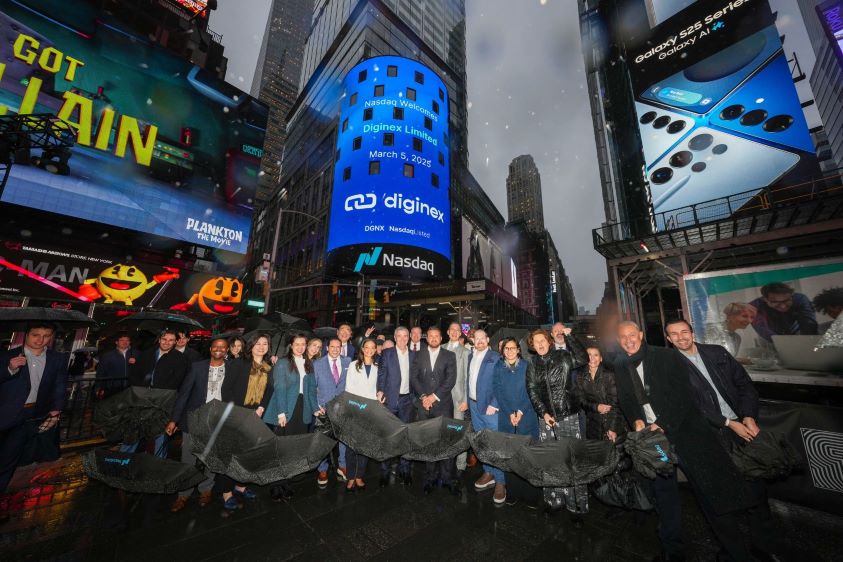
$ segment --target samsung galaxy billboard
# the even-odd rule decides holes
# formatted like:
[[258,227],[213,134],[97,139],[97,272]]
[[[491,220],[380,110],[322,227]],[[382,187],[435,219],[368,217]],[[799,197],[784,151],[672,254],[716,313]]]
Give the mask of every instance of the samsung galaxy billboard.
[[353,68],[345,78],[339,125],[328,243],[328,268],[338,275],[354,273],[422,279],[446,278],[451,271],[448,129],[448,93],[444,84],[432,70],[417,62],[400,57],[384,56],[366,60]]
[[98,7],[102,3],[86,0],[59,5],[45,0],[0,0],[0,30],[5,38],[0,47],[0,114],[44,114],[58,118],[71,129],[74,147],[54,150],[17,150],[8,180],[0,195],[3,203],[38,209],[238,253],[246,252],[261,159],[245,147],[262,147],[268,109],[244,93],[155,43]]
[[719,0],[715,2],[697,2],[653,28],[648,40],[626,52],[636,99],[635,103],[654,214],[659,229],[677,228],[704,216],[706,211],[694,210],[691,206],[732,196],[731,207],[735,211],[765,190],[793,186],[819,172],[814,147],[770,6],[766,0]]

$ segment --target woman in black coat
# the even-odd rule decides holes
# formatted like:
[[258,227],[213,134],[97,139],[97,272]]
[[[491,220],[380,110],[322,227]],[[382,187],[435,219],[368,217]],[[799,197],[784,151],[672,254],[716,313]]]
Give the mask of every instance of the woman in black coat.
[[[527,386],[528,394],[538,417],[539,427],[539,439],[543,441],[564,437],[581,439],[575,389],[572,379],[573,371],[587,363],[587,355],[581,343],[571,335],[571,330],[565,328],[566,341],[570,351],[554,349],[552,336],[545,330],[540,329],[532,332],[529,338],[529,345],[536,353],[532,359],[533,369],[527,371]],[[588,511],[588,497],[586,485],[566,488],[544,488],[544,495],[549,511],[554,512],[566,507],[577,519],[577,524],[581,524],[578,517]]]
[[623,432],[623,421],[620,416],[614,373],[603,365],[600,350],[596,347],[591,346],[586,349],[589,360],[588,365],[580,370],[576,380],[576,394],[579,405],[586,413],[587,420],[586,427],[586,439],[608,439],[614,442],[619,434]]

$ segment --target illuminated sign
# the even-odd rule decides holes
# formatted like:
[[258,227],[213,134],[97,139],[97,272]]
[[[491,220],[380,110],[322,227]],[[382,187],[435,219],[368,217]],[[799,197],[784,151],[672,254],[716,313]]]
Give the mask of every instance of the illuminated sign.
[[730,204],[735,211],[763,189],[796,184],[819,172],[816,153],[770,7],[766,0],[733,0],[720,2],[697,2],[654,28],[645,44],[629,48],[630,73],[636,98],[635,105],[656,225],[660,229],[680,228],[698,219],[691,206],[744,193],[741,200]]
[[386,56],[369,59],[352,68],[343,82],[344,92],[341,103],[328,242],[328,268],[338,275],[356,272],[371,275],[399,276],[414,279],[446,278],[450,273],[451,242],[450,229],[448,129],[448,92],[442,80],[430,69],[414,61],[398,57]]
[[241,147],[241,151],[246,154],[260,158],[263,156],[264,150],[260,148],[246,144],[242,144]]
[[843,65],[843,0],[831,0],[817,6],[817,10],[819,18],[827,33],[833,49],[841,65]]
[[[92,0],[81,0],[79,10],[63,10],[60,16],[52,17],[53,2],[0,0],[0,27],[9,41],[4,46],[0,66],[0,114],[51,114],[70,125],[76,146],[49,151],[17,151],[8,181],[0,195],[0,201],[244,254],[247,249],[259,163],[253,152],[241,153],[240,148],[263,146],[267,108],[171,52],[145,40],[143,35],[108,16],[90,17],[97,4]],[[204,2],[187,2],[195,7]]]

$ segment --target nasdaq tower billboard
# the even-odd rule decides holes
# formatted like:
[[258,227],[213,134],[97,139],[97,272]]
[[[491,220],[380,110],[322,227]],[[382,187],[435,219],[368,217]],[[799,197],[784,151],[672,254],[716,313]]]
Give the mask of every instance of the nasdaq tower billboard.
[[741,194],[730,206],[736,210],[766,188],[790,187],[819,172],[816,154],[774,18],[767,0],[725,0],[716,2],[697,2],[652,29],[648,42],[628,48],[628,60],[636,99],[635,103],[653,208],[659,229],[681,227],[698,212],[690,206]]
[[353,68],[345,78],[339,126],[328,242],[328,267],[333,273],[393,276],[424,280],[446,277],[450,272],[451,249],[449,191],[448,114],[448,93],[444,84],[432,70],[414,61],[400,57],[384,56],[366,60]]

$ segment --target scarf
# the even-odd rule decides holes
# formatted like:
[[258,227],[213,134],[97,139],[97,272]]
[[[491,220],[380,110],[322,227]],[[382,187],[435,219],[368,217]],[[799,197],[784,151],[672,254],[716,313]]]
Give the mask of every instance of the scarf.
[[259,406],[264,395],[268,380],[268,373],[271,369],[271,366],[265,363],[258,365],[253,363],[250,372],[248,386],[244,402],[244,406]]
[[633,385],[634,393],[637,400],[641,405],[649,403],[649,385],[644,386],[637,372],[637,368],[642,363],[648,352],[648,347],[646,342],[642,341],[641,346],[637,352],[626,357],[624,361],[628,367],[629,372]]

